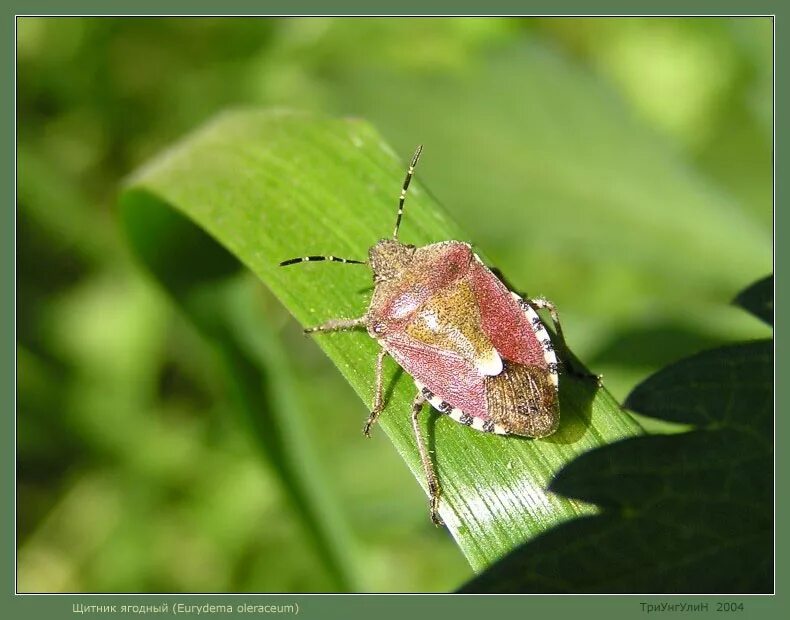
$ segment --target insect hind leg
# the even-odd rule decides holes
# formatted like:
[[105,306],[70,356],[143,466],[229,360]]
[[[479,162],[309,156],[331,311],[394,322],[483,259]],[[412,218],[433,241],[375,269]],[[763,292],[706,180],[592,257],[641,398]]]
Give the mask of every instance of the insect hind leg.
[[426,401],[422,393],[418,391],[412,403],[412,412],[411,416],[412,426],[426,479],[430,503],[430,515],[434,524],[438,526],[443,524],[438,508],[441,490],[437,476],[423,435],[419,425],[419,415]]

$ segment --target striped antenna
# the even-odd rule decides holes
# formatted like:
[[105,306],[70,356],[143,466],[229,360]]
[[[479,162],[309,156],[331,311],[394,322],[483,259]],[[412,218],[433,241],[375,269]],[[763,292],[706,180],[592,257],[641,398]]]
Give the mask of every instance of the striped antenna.
[[280,266],[286,266],[304,262],[312,262],[327,261],[352,264],[366,264],[366,262],[351,259],[347,259],[333,256],[313,256],[299,257],[286,260],[279,263]]
[[396,223],[393,235],[393,238],[397,240],[399,228],[402,217],[406,193],[412,178],[414,171],[422,150],[423,146],[419,145],[415,152],[408,170],[400,193],[399,204]]

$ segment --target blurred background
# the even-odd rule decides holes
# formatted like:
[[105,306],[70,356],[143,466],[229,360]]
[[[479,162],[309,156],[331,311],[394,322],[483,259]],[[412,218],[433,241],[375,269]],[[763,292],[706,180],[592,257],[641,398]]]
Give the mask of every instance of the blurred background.
[[129,255],[114,205],[124,176],[225,107],[240,104],[296,108],[369,118],[404,159],[418,142],[427,145],[418,173],[422,181],[518,288],[558,303],[571,348],[621,400],[637,382],[666,363],[712,345],[767,335],[764,326],[728,305],[737,292],[772,270],[772,25],[769,19],[302,18],[220,19],[20,18],[17,23],[18,183],[17,227],[18,461],[17,510],[19,591],[179,592],[444,591],[458,587],[472,572],[448,535],[430,525],[420,489],[383,435],[364,442],[359,432],[367,408],[263,288],[247,277],[267,310],[258,319],[275,338],[277,374],[304,431],[301,451],[342,537],[340,568],[328,564],[293,512],[279,477],[236,412],[202,338]]

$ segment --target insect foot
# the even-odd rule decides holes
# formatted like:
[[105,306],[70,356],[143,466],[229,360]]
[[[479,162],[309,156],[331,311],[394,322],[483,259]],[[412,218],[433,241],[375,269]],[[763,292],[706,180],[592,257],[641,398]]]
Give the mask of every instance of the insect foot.
[[439,514],[439,498],[438,494],[431,498],[430,507],[430,514],[432,522],[438,527],[445,525]]
[[370,415],[368,419],[365,423],[363,427],[363,433],[366,438],[371,438],[371,427],[376,421],[379,412],[371,411]]
[[560,367],[564,373],[582,380],[590,381],[595,383],[597,387],[603,387],[603,375],[587,372],[586,369],[580,369],[573,363],[569,361],[562,362]]

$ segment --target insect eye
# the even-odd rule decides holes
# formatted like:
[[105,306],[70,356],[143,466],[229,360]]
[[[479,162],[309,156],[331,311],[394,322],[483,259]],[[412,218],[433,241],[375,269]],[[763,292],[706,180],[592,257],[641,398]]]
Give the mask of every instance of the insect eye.
[[385,327],[383,323],[379,322],[378,322],[373,325],[373,332],[379,335],[383,334],[385,331]]

